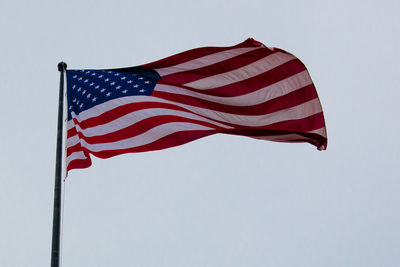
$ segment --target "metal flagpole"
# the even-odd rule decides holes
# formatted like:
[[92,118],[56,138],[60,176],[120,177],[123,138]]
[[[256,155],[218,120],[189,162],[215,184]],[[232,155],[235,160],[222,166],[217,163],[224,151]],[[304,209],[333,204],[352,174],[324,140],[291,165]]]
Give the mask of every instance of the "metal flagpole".
[[56,154],[55,179],[54,196],[53,219],[52,241],[51,262],[51,267],[59,267],[60,263],[60,243],[61,221],[61,198],[62,190],[61,192],[62,182],[62,153],[63,131],[63,120],[64,98],[64,76],[67,66],[66,62],[60,62],[58,65],[58,69],[60,72],[59,102],[58,109],[57,139]]

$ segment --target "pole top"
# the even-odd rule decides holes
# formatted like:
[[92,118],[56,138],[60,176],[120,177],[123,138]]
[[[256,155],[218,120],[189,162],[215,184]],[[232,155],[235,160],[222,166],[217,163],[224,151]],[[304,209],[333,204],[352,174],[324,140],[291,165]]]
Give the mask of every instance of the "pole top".
[[58,70],[61,72],[65,70],[66,70],[67,66],[67,64],[66,63],[62,61],[63,62],[58,63]]

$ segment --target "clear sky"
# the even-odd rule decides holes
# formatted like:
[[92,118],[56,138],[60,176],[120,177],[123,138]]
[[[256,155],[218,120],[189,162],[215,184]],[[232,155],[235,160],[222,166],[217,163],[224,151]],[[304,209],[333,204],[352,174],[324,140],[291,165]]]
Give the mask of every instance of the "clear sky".
[[305,63],[315,83],[324,110],[328,133],[328,150],[321,152],[309,144],[283,144],[225,135],[215,135],[181,146],[161,151],[123,155],[107,160],[95,159],[92,167],[71,172],[66,182],[63,241],[63,266],[143,266],[147,267],[172,266],[224,266],[331,267],[400,266],[400,177],[398,169],[400,154],[398,107],[400,76],[399,62],[400,2],[396,0],[278,1],[242,1],[230,0],[110,1],[98,0],[38,1],[0,0],[0,124],[0,267],[49,266],[50,260],[57,110],[59,74],[57,70],[58,61],[65,60],[70,68],[112,68],[140,65],[192,48],[204,46],[232,46],[251,36],[269,46],[279,47],[293,53]]

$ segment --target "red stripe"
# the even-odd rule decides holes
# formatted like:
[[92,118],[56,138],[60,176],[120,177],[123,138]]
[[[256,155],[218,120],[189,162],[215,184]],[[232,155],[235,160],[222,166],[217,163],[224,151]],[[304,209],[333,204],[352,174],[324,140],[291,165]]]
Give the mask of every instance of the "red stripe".
[[[298,136],[297,138],[293,137],[289,138],[291,139],[274,140],[270,140],[276,142],[295,143],[302,143],[306,142],[315,146],[319,148],[320,147],[323,145],[324,145],[324,140],[321,139],[321,136],[319,136],[315,134],[297,134]],[[303,135],[309,135],[309,137],[301,136]],[[295,134],[297,133],[293,133],[291,134]]]
[[257,47],[263,45],[256,41],[247,38],[247,40],[237,45],[229,47],[203,47],[190,50],[182,52],[177,54],[148,64],[142,65],[142,67],[151,69],[155,69],[168,67],[183,63],[191,60],[210,55],[216,53],[228,50],[235,48],[252,47]]
[[249,106],[236,106],[226,105],[205,100],[185,95],[181,95],[170,93],[157,91],[153,92],[153,95],[159,98],[184,104],[207,109],[241,115],[261,115],[270,113],[284,109],[296,106],[303,103],[318,97],[317,96],[314,86],[312,84],[305,87],[299,89],[290,93],[273,99],[260,104]]
[[[129,153],[143,152],[159,150],[171,147],[178,146],[209,135],[217,133],[213,131],[183,131],[181,132],[177,132],[157,140],[154,142],[141,146],[131,148],[115,150],[111,150],[96,152],[90,152],[90,153],[100,158],[107,158],[122,154]],[[89,152],[87,149],[84,148],[84,150]]]
[[67,149],[66,153],[67,157],[71,155],[72,153],[82,151],[83,148],[82,147],[79,142],[78,144],[76,144],[72,146],[67,147]]
[[[68,130],[67,133],[67,138],[69,138],[76,135],[77,134],[76,127],[74,126],[74,127]],[[74,125],[75,125],[78,123],[74,123]]]
[[78,136],[85,141],[90,144],[95,144],[116,142],[122,140],[134,137],[140,135],[157,126],[164,124],[175,122],[184,122],[193,123],[204,126],[217,129],[223,129],[220,127],[218,127],[209,123],[192,119],[176,116],[167,115],[163,116],[157,116],[145,119],[137,123],[130,125],[130,126],[104,135],[88,137],[84,136],[82,133],[78,132]]
[[268,126],[269,129],[286,130],[294,132],[307,132],[319,129],[325,126],[323,114],[322,112],[310,116],[302,119],[297,120],[293,120],[283,121],[272,124]]
[[67,172],[73,169],[78,169],[87,168],[91,166],[92,164],[92,162],[89,156],[87,159],[80,159],[74,160],[70,162],[69,163],[67,167]]
[[254,50],[220,62],[200,68],[172,74],[163,76],[161,81],[172,84],[183,84],[187,83],[211,76],[223,73],[232,71],[257,61],[275,52],[268,49],[262,48],[258,49]]
[[252,137],[265,136],[275,136],[280,135],[295,134],[301,136],[295,139],[290,138],[283,142],[307,142],[316,146],[320,147],[324,145],[326,146],[326,138],[323,137],[317,134],[304,132],[300,129],[290,130],[287,129],[285,130],[263,129],[238,129],[234,130],[229,130],[224,133],[228,134],[244,136]]

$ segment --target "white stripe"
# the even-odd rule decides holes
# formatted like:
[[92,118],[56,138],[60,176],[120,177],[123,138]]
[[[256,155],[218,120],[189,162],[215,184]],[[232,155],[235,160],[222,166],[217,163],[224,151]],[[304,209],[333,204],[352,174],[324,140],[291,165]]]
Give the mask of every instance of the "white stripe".
[[191,110],[200,115],[216,120],[243,126],[252,127],[256,127],[269,125],[278,122],[283,121],[300,119],[308,117],[318,113],[322,111],[318,98],[314,99],[299,105],[289,108],[277,111],[272,113],[261,115],[240,115],[227,113],[216,111],[195,107],[190,107]]
[[[232,127],[221,124],[188,112],[174,110],[162,108],[152,108],[150,109],[139,110],[128,114],[112,121],[108,123],[100,125],[85,129],[83,129],[78,125],[76,125],[76,130],[81,133],[86,137],[98,136],[103,135],[120,130],[135,124],[145,119],[158,116],[170,115],[193,119],[195,120],[207,122],[216,126],[217,125],[227,129]],[[94,115],[97,111],[93,111]],[[78,117],[77,119],[79,122],[80,120]]]
[[87,159],[87,158],[82,151],[78,151],[73,153],[67,157],[67,163],[68,165],[71,161],[75,160],[79,160],[78,159],[80,160]]
[[79,137],[77,134],[73,136],[67,138],[66,145],[67,148],[71,147],[79,143],[80,141]]
[[223,86],[233,83],[241,81],[256,76],[274,68],[291,60],[295,59],[295,57],[291,55],[281,52],[277,52],[252,63],[237,69],[205,78],[185,84],[185,86],[191,87],[197,89],[205,90]]
[[326,138],[327,134],[326,133],[326,128],[324,127],[311,131],[307,132],[310,133],[312,133],[320,135]]
[[98,152],[108,150],[116,150],[121,149],[132,148],[145,145],[156,141],[171,134],[183,131],[198,131],[215,130],[211,128],[200,125],[191,123],[175,122],[161,125],[153,128],[146,132],[140,135],[119,141],[107,143],[93,144],[88,144],[85,140],[81,139],[81,145],[89,150],[93,152]]
[[67,123],[67,128],[66,126],[67,130],[68,131],[75,127],[75,125],[73,121],[72,120],[68,120]]
[[301,72],[290,77],[268,86],[247,94],[233,97],[223,97],[207,95],[200,93],[194,92],[181,87],[162,84],[157,84],[154,90],[164,92],[195,97],[201,99],[209,101],[226,105],[237,106],[247,106],[260,104],[270,100],[287,94],[309,85],[313,83],[307,71]]
[[75,124],[72,120],[68,120],[67,123],[67,131],[68,131],[75,127]]
[[256,49],[258,49],[261,47],[247,47],[243,48],[236,48],[216,53],[195,59],[179,64],[172,66],[164,68],[154,69],[162,76],[163,76],[175,73],[186,71],[203,67],[207,66],[229,59]]

